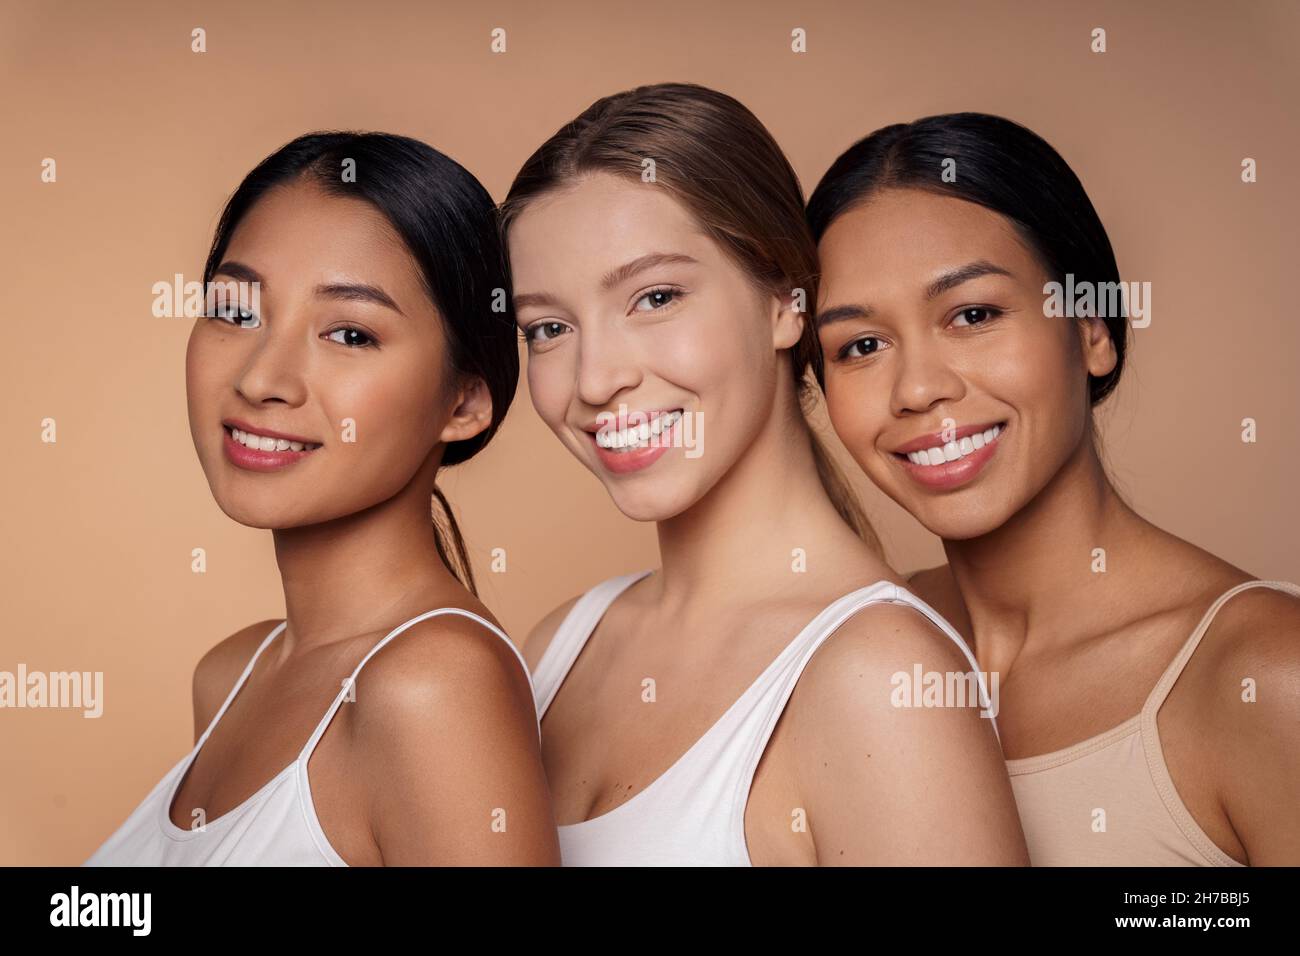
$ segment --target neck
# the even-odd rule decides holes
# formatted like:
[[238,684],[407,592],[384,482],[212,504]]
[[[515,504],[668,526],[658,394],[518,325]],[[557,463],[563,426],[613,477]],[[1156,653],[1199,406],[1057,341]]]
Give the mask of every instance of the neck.
[[470,596],[439,557],[430,510],[433,481],[417,478],[395,496],[359,512],[317,524],[274,531],[274,546],[284,592],[287,624],[280,657],[374,630],[392,621],[397,615],[409,616],[431,608],[410,608],[434,594]]
[[[838,514],[819,480],[810,437],[791,384],[784,375],[774,403],[777,409],[741,457],[698,502],[685,511],[656,525],[663,573],[657,602],[670,613],[682,613],[698,603],[711,607],[748,604],[797,591],[815,571],[850,565],[850,556],[867,549]],[[795,548],[804,549],[809,574],[792,574]]]
[[[1085,439],[1070,460],[1032,501],[996,530],[976,538],[943,542],[953,576],[962,595],[985,667],[1006,670],[1028,640],[1066,644],[1080,634],[1081,622],[1098,620],[1100,610],[1111,606],[1107,598],[1124,586],[1124,566],[1133,567],[1130,559],[1151,527],[1121,500],[1107,478],[1090,439]],[[1093,570],[1100,558],[1093,556],[1097,548],[1105,550],[1106,572]]]

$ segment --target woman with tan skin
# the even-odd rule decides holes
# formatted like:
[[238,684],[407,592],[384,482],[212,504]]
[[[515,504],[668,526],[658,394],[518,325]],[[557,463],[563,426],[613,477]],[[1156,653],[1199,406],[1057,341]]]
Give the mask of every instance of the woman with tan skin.
[[[392,865],[557,863],[558,845],[541,759],[530,679],[520,656],[475,594],[459,533],[435,482],[439,468],[471,457],[494,434],[511,400],[519,370],[514,323],[490,308],[494,293],[508,288],[491,198],[466,170],[421,142],[384,134],[322,133],[301,137],[262,161],[229,200],[203,278],[246,283],[195,323],[187,355],[188,414],[199,458],[219,508],[242,525],[272,529],[287,611],[286,622],[264,621],[233,634],[202,657],[194,676],[195,746],[88,862],[92,864]],[[430,522],[432,496],[443,506],[448,528]],[[340,176],[351,160],[355,179]]]
[[[1096,294],[1120,277],[1105,231],[1077,178],[1050,145],[1016,123],[982,114],[954,114],[881,129],[847,151],[827,173],[808,205],[823,270],[817,311],[829,410],[836,431],[869,477],[943,542],[949,564],[913,575],[911,584],[972,639],[982,669],[1000,678],[999,727],[1032,859],[1036,865],[1261,865],[1300,862],[1300,587],[1259,579],[1145,521],[1116,493],[1101,462],[1092,408],[1113,390],[1123,364],[1129,321]],[[1064,317],[1052,298],[1068,278],[1078,293],[1090,284],[1094,300]],[[956,181],[941,176],[948,160]]]
[[926,672],[967,673],[973,665],[965,648],[937,614],[910,594],[878,556],[874,539],[802,416],[803,373],[817,349],[799,303],[814,290],[815,249],[804,222],[799,182],[765,128],[735,99],[697,86],[663,83],[601,99],[539,148],[518,175],[503,207],[519,325],[529,346],[528,375],[533,404],[564,445],[594,474],[627,517],[656,522],[662,568],[612,578],[549,613],[525,642],[543,720],[543,750],[566,865],[697,865],[1022,864],[1027,859],[993,725],[976,706],[906,708],[891,703],[891,677],[920,665]]

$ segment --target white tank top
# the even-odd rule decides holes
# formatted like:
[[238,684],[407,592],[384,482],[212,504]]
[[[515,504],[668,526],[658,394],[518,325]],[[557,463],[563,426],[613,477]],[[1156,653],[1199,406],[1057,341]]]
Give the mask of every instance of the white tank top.
[[388,642],[418,622],[440,614],[457,614],[476,620],[508,643],[527,675],[528,668],[517,648],[498,627],[475,613],[459,608],[443,607],[426,612],[393,629],[368,652],[352,673],[296,759],[238,806],[198,829],[184,829],[171,822],[170,808],[182,778],[253,669],[260,654],[285,627],[285,621],[276,626],[261,643],[210,724],[188,755],[167,773],[117,831],[86,861],[85,866],[234,865],[276,866],[347,865],[328,840],[316,815],[308,775],[308,760],[366,662]]
[[[977,675],[981,706],[988,712],[989,695],[975,659],[964,640],[939,613],[901,586],[883,580],[838,598],[808,623],[720,719],[671,767],[628,801],[591,820],[558,827],[562,861],[565,866],[751,866],[744,830],[744,815],[752,779],[772,732],[808,660],[827,637],[858,610],[877,603],[908,604],[922,613],[959,646]],[[537,665],[534,678],[540,720],[600,619],[621,592],[653,571],[647,570],[606,580],[584,594],[565,617]]]

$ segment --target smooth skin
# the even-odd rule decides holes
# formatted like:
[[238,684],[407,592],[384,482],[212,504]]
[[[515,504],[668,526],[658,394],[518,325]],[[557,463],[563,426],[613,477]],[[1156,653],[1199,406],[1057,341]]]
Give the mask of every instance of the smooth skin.
[[[943,541],[948,564],[912,575],[911,586],[970,639],[982,669],[1000,674],[999,728],[1008,760],[1054,752],[1109,730],[1137,714],[1157,681],[1218,595],[1253,576],[1149,523],[1122,501],[1105,474],[1094,437],[1086,378],[1113,370],[1116,355],[1104,322],[1044,317],[1045,269],[1003,217],[978,205],[922,190],[889,188],[836,218],[818,245],[823,273],[818,314],[840,318],[821,327],[829,416],[846,447],[873,481]],[[1255,588],[1235,596],[1222,608],[1157,715],[1160,741],[1179,795],[1198,824],[1228,856],[1248,865],[1300,864],[1300,632],[1300,600],[1273,589]],[[934,492],[911,478],[893,450],[919,436],[941,431],[947,418],[959,425],[1006,422],[998,451],[975,478],[955,490]],[[1242,680],[1257,680],[1258,702],[1242,703]],[[1105,548],[1108,573],[1092,572],[1094,548]]]
[[[332,196],[299,181],[268,192],[240,223],[214,279],[260,279],[260,313],[247,320],[231,308],[197,320],[187,354],[189,413],[196,448],[218,506],[241,524],[273,530],[289,625],[268,647],[182,782],[170,812],[176,826],[190,827],[194,808],[203,808],[209,823],[242,803],[295,759],[355,666],[391,629],[433,607],[460,607],[495,622],[490,612],[447,569],[437,554],[429,507],[445,444],[477,435],[491,420],[491,401],[482,380],[451,375],[440,317],[421,284],[416,265],[383,216],[362,201]],[[415,624],[375,653],[355,682],[355,701],[343,703],[308,762],[312,797],[325,834],[345,861],[354,865],[557,864],[558,843],[541,760],[531,689],[514,653],[480,623],[450,613]],[[204,655],[194,673],[194,714],[197,741],[274,621],[262,621],[233,635]],[[222,419],[230,417],[320,442],[322,447],[279,473],[239,469],[224,456]],[[342,441],[344,418],[356,422],[356,442]],[[491,826],[504,810],[505,831]]]
[[[696,743],[805,625],[834,599],[880,580],[902,582],[839,517],[819,481],[787,364],[804,322],[789,298],[758,290],[677,201],[655,186],[596,172],[531,204],[517,217],[508,237],[520,326],[529,340],[528,381],[535,408],[565,446],[596,476],[628,517],[656,522],[662,567],[621,594],[597,626],[543,719],[543,755],[560,824],[591,820],[634,798]],[[953,642],[910,606],[876,605],[858,612],[825,641],[807,665],[765,750],[751,788],[743,825],[751,861],[757,865],[1024,864],[1028,857],[993,727],[973,708],[894,708],[889,702],[890,676],[919,662],[926,670],[966,671],[970,666]],[[603,467],[583,426],[624,404],[630,411],[681,407],[703,415],[705,441],[699,458],[674,447],[643,471],[617,475]],[[523,649],[534,668],[576,599],[559,606],[533,629]],[[793,548],[807,553],[807,573],[792,573]],[[642,680],[656,681],[656,703],[642,702]],[[807,829],[792,827],[798,809],[807,814]]]

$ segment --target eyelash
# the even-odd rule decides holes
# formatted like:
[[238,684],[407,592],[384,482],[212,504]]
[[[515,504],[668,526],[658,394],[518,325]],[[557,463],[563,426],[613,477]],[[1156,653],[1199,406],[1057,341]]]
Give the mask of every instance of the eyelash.
[[[240,328],[248,328],[251,326],[244,326],[238,323],[250,319],[257,319],[260,325],[260,319],[248,310],[236,307],[223,306],[225,307],[211,307],[206,314],[209,319],[215,319]],[[238,313],[238,321],[233,315],[227,314],[230,310]]]
[[983,324],[1004,314],[1003,310],[990,306],[975,305],[975,306],[962,307],[954,317],[954,319],[961,316],[967,312],[983,312],[988,314],[986,319],[982,322],[976,324]]
[[[683,298],[686,294],[685,290],[674,286],[666,285],[652,288],[641,294],[634,302],[634,311],[641,311],[635,309],[635,304],[652,295],[659,294],[666,294],[674,296],[677,299]],[[668,303],[651,310],[643,310],[646,311],[660,311],[671,306],[674,300],[670,300]]]
[[[633,311],[648,312],[659,312],[671,307],[673,302],[685,297],[687,293],[683,288],[672,286],[659,286],[647,290],[637,297],[633,304]],[[530,343],[535,341],[538,329],[551,325],[565,325],[558,320],[550,319],[539,321],[522,330],[520,334],[525,342]],[[665,294],[673,296],[673,300],[649,310],[636,310],[635,305],[644,299],[655,294]]]
[[[978,323],[960,327],[976,327],[984,324],[1003,315],[1004,310],[989,306],[969,306],[960,308],[954,316],[954,320],[968,312],[980,312],[987,313],[987,317]],[[879,352],[879,347],[863,355],[849,355],[850,350],[862,342],[873,340],[878,340],[878,336],[863,336],[851,341],[841,348],[837,354],[837,360],[842,361],[854,358],[866,358]]]
[[[241,308],[237,310],[239,317],[237,322],[233,315],[215,310],[210,310],[206,316],[210,319],[221,321],[241,329],[256,328],[260,326],[260,318],[247,310]],[[354,332],[364,337],[367,341],[362,344],[352,344],[345,342],[336,342],[346,348],[353,349],[374,348],[378,347],[378,339],[371,333],[361,328],[350,325],[345,325],[331,330],[323,335],[327,337],[340,332]],[[240,322],[257,319],[257,325],[245,326]]]
[[363,344],[350,344],[346,342],[341,342],[337,343],[351,349],[376,348],[379,343],[375,336],[369,332],[365,330],[355,326],[348,325],[337,328],[325,333],[327,337],[340,332],[355,332],[369,340]]

